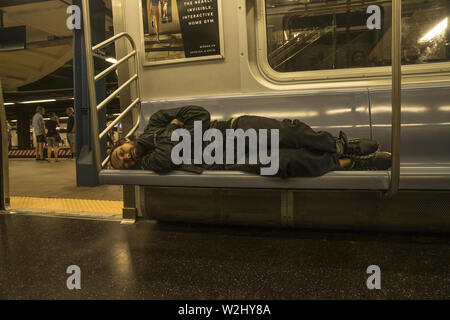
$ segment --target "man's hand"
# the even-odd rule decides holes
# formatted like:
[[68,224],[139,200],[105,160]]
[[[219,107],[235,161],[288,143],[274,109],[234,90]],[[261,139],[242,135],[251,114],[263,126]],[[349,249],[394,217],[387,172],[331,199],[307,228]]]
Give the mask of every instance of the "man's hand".
[[170,124],[174,124],[180,127],[183,127],[184,125],[184,123],[175,118],[176,119],[173,119],[170,123]]

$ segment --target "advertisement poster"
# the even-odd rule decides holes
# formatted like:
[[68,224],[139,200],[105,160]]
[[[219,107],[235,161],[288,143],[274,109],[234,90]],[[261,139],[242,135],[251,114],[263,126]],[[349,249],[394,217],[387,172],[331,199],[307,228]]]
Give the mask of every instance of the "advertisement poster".
[[145,65],[155,65],[181,62],[223,58],[223,49],[221,15],[221,0],[142,0],[143,35],[145,52]]

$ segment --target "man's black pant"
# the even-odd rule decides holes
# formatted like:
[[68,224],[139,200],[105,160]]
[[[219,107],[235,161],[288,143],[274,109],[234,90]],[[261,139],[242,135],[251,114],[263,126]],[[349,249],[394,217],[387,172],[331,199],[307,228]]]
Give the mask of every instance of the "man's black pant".
[[[288,120],[280,121],[273,119],[263,117],[251,116],[242,116],[237,119],[233,126],[236,129],[243,129],[244,131],[250,129],[279,129],[279,170],[278,175],[283,178],[299,176],[309,177],[320,176],[330,171],[341,169],[336,151],[336,140],[329,132],[316,132],[306,124],[298,120]],[[256,168],[252,167],[246,169],[244,165],[232,165],[230,169],[248,171],[256,173]],[[271,137],[270,132],[267,137]],[[236,166],[242,167],[237,169]]]

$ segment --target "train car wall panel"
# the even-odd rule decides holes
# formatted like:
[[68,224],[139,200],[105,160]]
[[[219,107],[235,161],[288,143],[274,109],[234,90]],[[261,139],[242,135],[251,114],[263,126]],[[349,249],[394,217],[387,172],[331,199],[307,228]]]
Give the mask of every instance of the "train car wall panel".
[[[236,36],[239,32],[236,12],[236,0],[222,1],[222,11],[224,31],[224,59],[219,60],[192,62],[188,62],[170,65],[143,67],[142,92],[141,97],[145,100],[207,95],[236,93],[241,91],[239,53],[239,42]],[[122,5],[125,18],[124,24],[126,29],[140,46],[140,54],[142,63],[144,49],[142,46],[143,41],[141,36],[142,24],[142,20],[139,15],[141,11],[141,1],[132,1],[112,0]]]
[[142,211],[144,218],[162,221],[241,226],[284,227],[300,229],[331,230],[427,232],[447,233],[450,229],[450,199],[447,192],[401,192],[396,198],[388,200],[383,198],[383,193],[367,191],[301,190],[283,191],[279,190],[210,188],[186,188],[144,187],[145,205]]
[[282,94],[254,94],[221,96],[194,98],[189,99],[157,100],[145,102],[142,107],[142,116],[139,132],[144,129],[151,115],[158,110],[179,107],[185,105],[198,105],[204,107],[211,113],[212,119],[227,119],[241,115],[249,114],[274,118],[281,120],[286,119],[298,119],[310,125],[316,130],[325,130],[337,135],[341,129],[346,131],[350,137],[371,137],[370,126],[368,95],[366,90],[353,92],[312,92],[308,93],[300,92],[293,92]]
[[[295,191],[293,197],[294,227],[299,228],[380,231],[429,232],[448,232],[450,228],[450,199],[448,192],[427,192],[407,191],[400,192],[396,198],[388,200],[384,199],[381,192],[354,191],[350,192],[322,191]],[[326,202],[321,201],[324,197],[328,198]]]
[[[422,87],[404,87],[402,97],[402,115],[401,158],[402,163],[423,163],[449,166],[450,171],[450,86],[426,86]],[[391,93],[390,89],[370,89],[371,116],[374,138],[377,139],[386,150],[390,150],[391,146]]]
[[[271,227],[281,226],[281,191],[253,189],[254,190],[232,189],[200,188],[179,188],[145,187],[145,202],[144,217],[161,221],[181,221],[195,223],[215,224],[238,225],[253,225]],[[172,200],[177,198],[177,202]]]
[[[383,72],[373,72],[372,68],[363,69],[362,76],[357,81],[351,77],[344,77],[337,79],[329,79],[320,71],[315,71],[314,78],[298,81],[299,75],[293,75],[292,80],[281,83],[268,79],[261,71],[256,58],[261,40],[257,38],[256,31],[261,13],[257,11],[255,0],[227,0],[222,2],[222,13],[224,44],[224,59],[207,61],[189,62],[167,65],[143,67],[142,92],[141,97],[147,101],[219,95],[234,95],[248,93],[259,93],[319,90],[323,92],[333,92],[337,90],[348,90],[352,88],[360,90],[390,85],[389,68],[385,68]],[[143,34],[142,30],[144,22],[139,16],[143,9],[141,0],[126,1],[120,0],[113,0],[117,7],[122,8],[124,15],[124,21],[115,21],[115,24],[124,24],[124,29],[132,35],[140,47],[141,62],[144,62]],[[444,81],[449,81],[447,72],[433,76],[434,79],[416,72],[414,76],[405,76],[404,81],[408,83],[438,83]],[[346,69],[344,74],[351,74],[355,70]],[[416,66],[408,66],[409,69],[415,70]]]
[[313,228],[319,226],[326,229],[340,228],[349,230],[356,229],[368,229],[373,222],[377,215],[377,204],[382,198],[382,192],[354,191],[351,192],[321,191],[293,191],[293,203],[294,225],[299,228]]

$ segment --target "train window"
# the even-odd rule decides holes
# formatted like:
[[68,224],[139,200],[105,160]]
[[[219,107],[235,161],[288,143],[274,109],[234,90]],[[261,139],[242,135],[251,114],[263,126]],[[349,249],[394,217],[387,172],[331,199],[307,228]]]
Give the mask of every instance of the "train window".
[[[273,70],[282,73],[302,71],[341,69],[391,66],[391,0],[370,1],[342,0],[265,0],[267,55],[268,63]],[[405,65],[450,61],[450,21],[450,0],[403,0],[402,17],[403,46],[401,62]],[[367,12],[370,5],[376,5],[379,10]],[[377,18],[377,12],[379,12],[379,22]]]

